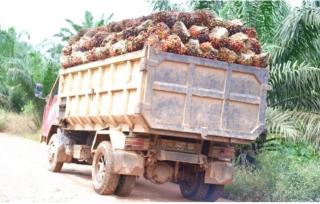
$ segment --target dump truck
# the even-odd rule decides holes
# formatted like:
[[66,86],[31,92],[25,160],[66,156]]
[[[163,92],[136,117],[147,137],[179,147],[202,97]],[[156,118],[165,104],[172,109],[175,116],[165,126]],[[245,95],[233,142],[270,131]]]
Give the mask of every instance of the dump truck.
[[232,182],[234,171],[232,163],[235,153],[235,144],[249,144],[265,131],[266,95],[267,91],[268,69],[229,63],[220,61],[159,51],[148,47],[141,50],[60,70],[59,76],[46,100],[47,101],[44,112],[41,142],[46,142],[48,150],[49,171],[60,172],[64,163],[92,164],[92,182],[94,190],[99,194],[107,195],[114,194],[122,196],[129,195],[138,177],[142,177],[156,184],[171,182],[177,183],[183,196],[189,199],[211,201],[216,200],[225,185]]

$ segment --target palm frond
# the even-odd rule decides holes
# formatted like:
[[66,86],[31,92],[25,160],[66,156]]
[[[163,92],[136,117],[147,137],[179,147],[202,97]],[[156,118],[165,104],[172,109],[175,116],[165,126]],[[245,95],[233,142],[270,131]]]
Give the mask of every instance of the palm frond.
[[297,124],[296,120],[292,117],[292,112],[279,109],[280,108],[267,108],[266,115],[266,125],[268,132],[276,135],[286,137],[284,138],[296,139],[300,134],[298,127],[297,129]]
[[[318,43],[315,44],[320,37],[320,7],[315,7],[305,6],[301,8],[294,8],[290,13],[285,19],[282,25],[280,26],[273,39],[279,46],[278,48],[274,50],[273,59],[273,63],[277,63],[287,61],[292,59],[302,61],[309,61],[309,57],[312,56],[318,57],[318,53],[319,49]],[[320,62],[316,62],[315,66],[320,65]]]
[[268,103],[270,107],[279,107],[291,110],[295,109],[302,110],[310,110],[315,111],[320,110],[320,68],[313,67],[306,63],[299,64],[296,62],[293,63],[289,61],[289,62],[274,65],[270,72],[269,83],[272,87],[272,89],[268,94]]

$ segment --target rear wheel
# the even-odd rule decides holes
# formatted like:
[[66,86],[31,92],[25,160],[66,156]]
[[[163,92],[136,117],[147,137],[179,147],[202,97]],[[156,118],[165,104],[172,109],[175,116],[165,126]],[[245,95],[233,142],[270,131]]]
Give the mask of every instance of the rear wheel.
[[195,173],[189,172],[183,172],[183,177],[179,182],[180,190],[182,195],[187,198],[193,200],[200,201],[205,200],[206,196],[209,192],[210,184],[205,184],[204,181],[204,172],[193,172]]
[[112,146],[111,146],[110,142],[105,141],[100,143],[96,150],[93,160],[92,176],[92,180],[94,189],[98,194],[105,195],[109,195],[114,193],[118,184],[120,175],[112,173],[113,169],[114,162]]
[[211,201],[209,202],[215,201],[221,197],[223,190],[223,185],[218,185],[210,184],[210,187],[208,192],[204,200],[205,201]]
[[115,192],[116,195],[123,196],[129,196],[132,191],[135,185],[137,177],[136,176],[128,175],[121,175],[119,181],[119,183]]
[[48,169],[53,172],[60,172],[62,168],[63,164],[63,162],[59,162],[57,161],[58,151],[61,146],[61,145],[58,144],[58,135],[54,133],[50,139],[48,146],[48,159],[49,165]]

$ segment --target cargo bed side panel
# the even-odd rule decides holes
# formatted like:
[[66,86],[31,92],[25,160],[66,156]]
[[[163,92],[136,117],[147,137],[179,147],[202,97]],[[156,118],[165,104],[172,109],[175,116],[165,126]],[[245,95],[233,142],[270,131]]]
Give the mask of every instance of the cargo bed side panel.
[[205,138],[210,138],[210,136],[219,136],[251,140],[253,140],[264,130],[266,102],[266,89],[268,77],[268,69],[263,69],[233,64],[200,58],[160,52],[156,53],[151,51],[148,56],[147,69],[147,81],[146,92],[144,102],[144,108],[142,114],[151,128],[158,129],[201,134]]

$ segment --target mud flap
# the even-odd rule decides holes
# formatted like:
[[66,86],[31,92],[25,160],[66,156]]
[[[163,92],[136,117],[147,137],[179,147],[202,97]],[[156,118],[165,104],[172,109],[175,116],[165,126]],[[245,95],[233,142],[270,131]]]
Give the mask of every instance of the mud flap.
[[211,161],[208,163],[208,167],[205,172],[205,183],[214,184],[224,185],[229,184],[231,183],[233,179],[234,169],[233,165],[229,162],[217,161]]
[[119,174],[127,175],[142,176],[144,172],[144,158],[136,153],[134,152],[127,151],[121,150],[117,149],[119,150],[114,150],[114,173]]

